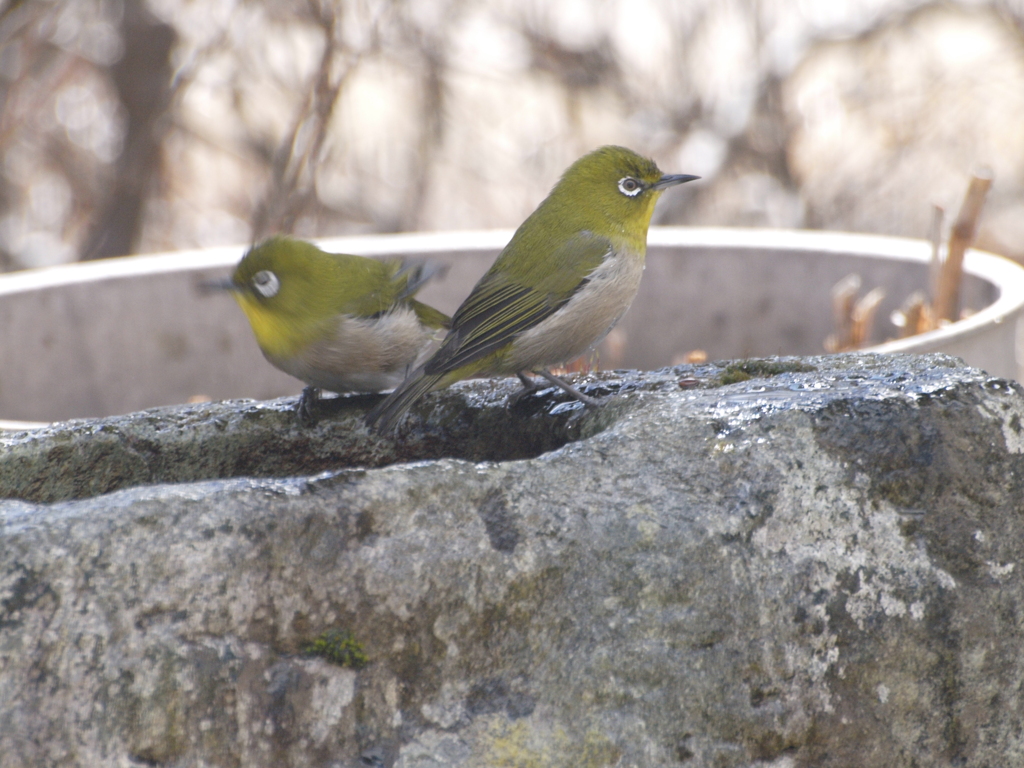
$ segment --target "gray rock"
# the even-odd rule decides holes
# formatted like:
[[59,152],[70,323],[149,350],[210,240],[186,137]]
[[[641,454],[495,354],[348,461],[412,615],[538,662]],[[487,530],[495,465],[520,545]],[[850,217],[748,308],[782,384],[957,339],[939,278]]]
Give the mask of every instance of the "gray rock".
[[[1024,591],[1018,566],[1024,546],[1024,397],[1020,387],[941,357],[840,357],[750,365],[751,380],[723,385],[723,365],[593,377],[588,391],[620,394],[598,412],[584,412],[551,390],[526,399],[510,414],[501,407],[512,382],[471,382],[427,398],[394,441],[374,439],[359,424],[368,399],[339,399],[309,433],[295,427],[289,401],[192,406],[61,426],[0,440],[0,494],[15,497],[0,503],[0,765],[21,766],[681,766],[975,766],[1024,764]],[[369,660],[344,667],[304,651],[325,630],[350,632]]]

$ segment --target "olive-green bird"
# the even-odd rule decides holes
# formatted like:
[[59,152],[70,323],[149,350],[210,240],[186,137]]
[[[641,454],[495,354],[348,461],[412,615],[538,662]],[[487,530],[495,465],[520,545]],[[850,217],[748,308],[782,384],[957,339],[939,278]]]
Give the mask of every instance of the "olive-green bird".
[[231,290],[249,321],[262,353],[275,367],[307,383],[298,407],[299,420],[309,423],[320,388],[335,392],[377,392],[397,386],[423,357],[431,340],[450,324],[450,317],[412,297],[438,270],[425,263],[405,263],[400,259],[373,259],[355,255],[326,253],[309,242],[275,235],[253,246],[238,264],[230,280],[218,286]]
[[535,387],[524,374],[533,372],[590,406],[598,403],[545,369],[573,359],[595,346],[626,312],[636,294],[644,267],[647,232],[656,201],[666,188],[700,178],[692,175],[663,175],[654,162],[620,146],[605,146],[580,158],[568,168],[548,196],[522,224],[497,259],[452,317],[451,329],[436,352],[367,416],[368,423],[381,433],[391,430],[414,402],[427,393],[471,376],[516,374],[528,390]]

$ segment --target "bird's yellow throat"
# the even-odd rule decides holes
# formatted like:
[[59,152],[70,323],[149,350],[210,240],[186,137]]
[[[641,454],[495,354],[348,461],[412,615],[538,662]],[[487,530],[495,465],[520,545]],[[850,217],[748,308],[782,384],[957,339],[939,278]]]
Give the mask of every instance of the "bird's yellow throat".
[[300,331],[289,323],[278,313],[272,312],[258,300],[250,295],[236,291],[233,295],[246,315],[258,344],[267,355],[286,359],[298,353],[305,344]]

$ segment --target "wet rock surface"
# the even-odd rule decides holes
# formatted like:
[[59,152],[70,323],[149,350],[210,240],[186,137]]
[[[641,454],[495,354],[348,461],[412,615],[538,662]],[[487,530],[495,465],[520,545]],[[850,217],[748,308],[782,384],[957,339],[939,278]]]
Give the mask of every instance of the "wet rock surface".
[[[512,382],[472,382],[428,398],[395,438],[377,439],[358,424],[370,401],[327,404],[318,427],[302,434],[286,401],[187,406],[9,436],[1,444],[0,501],[0,749],[4,766],[70,765],[253,766],[813,766],[1010,765],[1024,760],[1019,689],[1024,680],[1024,590],[1018,565],[1024,541],[1024,394],[1019,386],[958,365],[952,358],[851,355],[601,375],[589,380],[592,394],[620,393],[603,409],[585,412],[549,390],[503,410]],[[311,641],[332,630],[356,643],[367,662],[342,666],[308,652]]]

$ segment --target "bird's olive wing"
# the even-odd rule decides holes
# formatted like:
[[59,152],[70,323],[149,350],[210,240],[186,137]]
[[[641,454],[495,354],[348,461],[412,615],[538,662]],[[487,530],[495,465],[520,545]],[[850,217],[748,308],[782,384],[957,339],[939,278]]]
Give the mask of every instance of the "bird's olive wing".
[[452,318],[452,329],[438,351],[426,364],[425,371],[428,375],[448,372],[479,359],[511,342],[517,335],[535,326],[556,312],[585,284],[590,273],[601,264],[613,247],[608,239],[585,232],[575,236],[522,277],[506,267],[507,249],[480,281]]
[[341,268],[339,272],[342,276],[335,284],[335,308],[337,312],[361,318],[374,318],[386,313],[404,298],[407,288],[408,272],[404,271],[404,263],[400,258],[375,259],[339,254],[333,256]]

